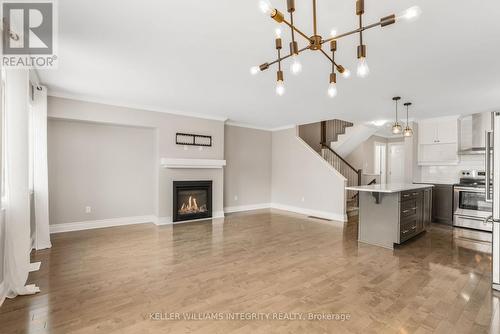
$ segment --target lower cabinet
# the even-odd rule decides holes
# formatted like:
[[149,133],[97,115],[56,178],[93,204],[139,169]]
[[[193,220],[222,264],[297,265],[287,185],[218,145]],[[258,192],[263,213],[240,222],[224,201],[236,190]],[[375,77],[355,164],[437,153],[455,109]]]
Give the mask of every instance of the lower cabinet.
[[400,226],[400,243],[401,243],[413,237],[426,230],[431,220],[431,203],[432,189],[423,189],[410,191],[401,192],[399,205],[400,209],[400,214],[399,218]]

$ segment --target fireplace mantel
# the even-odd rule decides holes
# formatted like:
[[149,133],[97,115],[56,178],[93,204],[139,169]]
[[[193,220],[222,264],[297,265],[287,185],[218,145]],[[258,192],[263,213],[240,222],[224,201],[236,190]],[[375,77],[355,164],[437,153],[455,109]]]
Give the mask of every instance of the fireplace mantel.
[[196,169],[219,169],[223,168],[226,164],[226,160],[201,159],[185,159],[165,158],[160,159],[160,164],[162,168],[177,169],[187,168]]

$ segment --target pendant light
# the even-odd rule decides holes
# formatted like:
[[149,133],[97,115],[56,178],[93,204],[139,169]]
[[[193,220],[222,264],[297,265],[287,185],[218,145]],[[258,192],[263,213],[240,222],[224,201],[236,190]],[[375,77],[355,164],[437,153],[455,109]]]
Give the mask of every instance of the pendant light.
[[393,97],[393,101],[395,101],[396,107],[396,117],[394,125],[393,123],[392,132],[394,134],[401,134],[403,130],[401,125],[398,120],[398,103],[401,98],[402,97],[396,96],[398,97]]
[[403,136],[406,137],[410,137],[413,135],[413,131],[411,127],[409,125],[409,106],[410,106],[413,104],[409,102],[405,103],[404,106],[406,106],[407,115],[407,119],[406,126],[403,132]]

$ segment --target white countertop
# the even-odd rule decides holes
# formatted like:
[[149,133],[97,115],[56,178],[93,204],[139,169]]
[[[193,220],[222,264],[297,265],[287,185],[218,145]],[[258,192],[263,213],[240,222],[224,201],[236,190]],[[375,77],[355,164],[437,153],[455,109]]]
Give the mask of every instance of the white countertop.
[[434,185],[422,184],[375,184],[373,185],[366,185],[362,186],[346,187],[346,190],[350,190],[364,192],[369,192],[390,193],[396,193],[411,190],[430,188]]

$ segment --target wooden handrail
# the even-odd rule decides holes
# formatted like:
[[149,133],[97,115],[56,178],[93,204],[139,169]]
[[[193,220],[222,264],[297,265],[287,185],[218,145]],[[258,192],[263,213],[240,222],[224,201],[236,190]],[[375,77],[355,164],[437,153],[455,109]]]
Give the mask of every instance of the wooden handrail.
[[356,173],[357,173],[359,177],[361,171],[355,168],[343,158],[338,154],[329,146],[327,145],[323,142],[324,143],[321,143],[322,148],[323,148],[327,149],[337,157],[343,162]]

